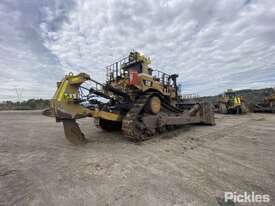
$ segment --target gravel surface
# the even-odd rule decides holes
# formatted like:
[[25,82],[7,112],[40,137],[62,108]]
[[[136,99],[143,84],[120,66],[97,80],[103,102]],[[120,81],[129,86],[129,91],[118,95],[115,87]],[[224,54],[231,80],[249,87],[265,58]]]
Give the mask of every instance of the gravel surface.
[[[0,112],[0,205],[36,205],[51,206],[100,205],[108,205],[127,206],[132,205],[149,206],[192,205],[207,206],[234,205],[223,203],[222,199],[225,191],[230,191],[240,193],[253,191],[258,194],[269,194],[272,201],[268,205],[275,205],[275,114],[223,115],[216,115],[216,126],[187,126],[172,132],[141,143],[134,143],[128,140],[120,133],[107,133],[95,127],[92,119],[84,119],[79,122],[82,129],[89,141],[85,146],[72,146],[64,137],[62,123],[56,123],[53,118],[41,116],[39,112],[19,111],[21,112]],[[235,205],[254,205],[250,203],[244,204]]]

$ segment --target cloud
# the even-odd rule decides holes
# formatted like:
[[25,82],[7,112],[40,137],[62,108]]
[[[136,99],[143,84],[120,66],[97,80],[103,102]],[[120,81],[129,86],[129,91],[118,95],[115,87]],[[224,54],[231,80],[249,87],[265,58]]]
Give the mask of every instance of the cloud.
[[[58,57],[53,54],[50,50],[43,45],[44,40],[39,29],[44,17],[43,16],[43,7],[55,5],[49,1],[47,4],[37,1],[19,0],[21,1],[10,0],[8,1],[1,1],[0,6],[0,16],[1,20],[0,25],[0,64],[1,72],[0,79],[1,83],[0,88],[0,100],[10,99],[17,100],[16,89],[20,89],[24,98],[48,98],[54,90],[56,79],[62,78],[64,71],[60,65]],[[57,25],[57,21],[52,25]]]
[[[0,2],[0,17],[3,19],[0,32],[0,55],[7,54],[0,62],[1,68],[5,68],[5,73],[0,77],[6,79],[6,87],[13,87],[23,85],[29,90],[29,96],[50,96],[54,88],[54,82],[62,78],[63,74],[70,71],[77,72],[83,71],[91,74],[99,80],[104,81],[105,75],[105,66],[113,62],[133,49],[140,51],[152,58],[154,68],[171,73],[179,73],[184,93],[197,93],[201,95],[217,94],[228,88],[257,88],[275,85],[275,29],[274,25],[275,15],[275,3],[271,0],[222,0],[218,1],[210,0],[183,1],[179,0],[162,0],[158,1],[152,0],[114,0],[92,1],[88,0],[68,1],[46,1],[42,3],[34,0],[12,1]],[[0,98],[4,98],[1,92]],[[11,91],[4,94],[9,95]]]

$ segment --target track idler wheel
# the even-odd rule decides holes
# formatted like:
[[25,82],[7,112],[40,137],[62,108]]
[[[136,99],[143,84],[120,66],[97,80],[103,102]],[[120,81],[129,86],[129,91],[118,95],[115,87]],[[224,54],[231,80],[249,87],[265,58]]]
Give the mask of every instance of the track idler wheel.
[[150,97],[150,98],[145,107],[146,112],[149,113],[154,114],[158,114],[160,112],[161,108],[161,101],[158,96],[154,96]]
[[87,143],[87,141],[84,134],[82,133],[78,124],[75,120],[67,119],[68,120],[63,120],[63,124],[64,128],[65,136],[68,141],[75,145],[82,145],[86,143]]

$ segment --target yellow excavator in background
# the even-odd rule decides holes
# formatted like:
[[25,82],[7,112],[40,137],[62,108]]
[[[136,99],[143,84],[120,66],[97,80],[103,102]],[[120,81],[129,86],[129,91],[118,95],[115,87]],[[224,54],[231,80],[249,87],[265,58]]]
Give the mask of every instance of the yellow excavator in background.
[[91,78],[88,74],[82,73],[75,75],[71,73],[65,76],[61,81],[57,83],[57,89],[51,101],[51,105],[48,111],[43,114],[55,117],[57,122],[63,122],[66,139],[75,144],[82,144],[86,142],[84,134],[82,133],[76,120],[81,118],[90,117],[94,118],[96,125],[107,131],[122,130],[123,134],[127,137],[134,140],[145,140],[157,134],[171,130],[180,125],[200,123],[210,125],[214,125],[214,114],[212,105],[205,103],[196,103],[186,106],[181,100],[177,83],[178,74],[174,74],[170,75],[166,73],[153,69],[149,66],[151,62],[150,58],[146,57],[141,53],[133,51],[126,57],[106,67],[106,82],[102,84]]

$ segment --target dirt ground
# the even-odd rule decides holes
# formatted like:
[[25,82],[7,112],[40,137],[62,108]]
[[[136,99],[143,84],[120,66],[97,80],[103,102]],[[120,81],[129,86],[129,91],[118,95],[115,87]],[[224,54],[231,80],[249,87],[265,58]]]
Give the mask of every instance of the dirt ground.
[[[140,143],[134,143],[126,139],[119,133],[109,133],[102,131],[94,126],[92,119],[85,119],[80,121],[82,129],[90,142],[84,146],[74,146],[67,142],[64,137],[62,125],[51,118],[41,116],[39,112],[19,112],[0,112],[0,205],[42,205],[46,206],[105,205],[114,205],[125,206],[134,205],[147,206],[163,205],[167,206],[174,205],[208,205],[215,206],[224,205],[221,200],[225,191],[243,193],[244,191],[270,195],[271,201],[268,205],[275,205],[275,114],[250,114],[238,116],[228,115],[216,115],[216,126],[188,126],[171,133]],[[249,203],[239,205],[253,205]]]

